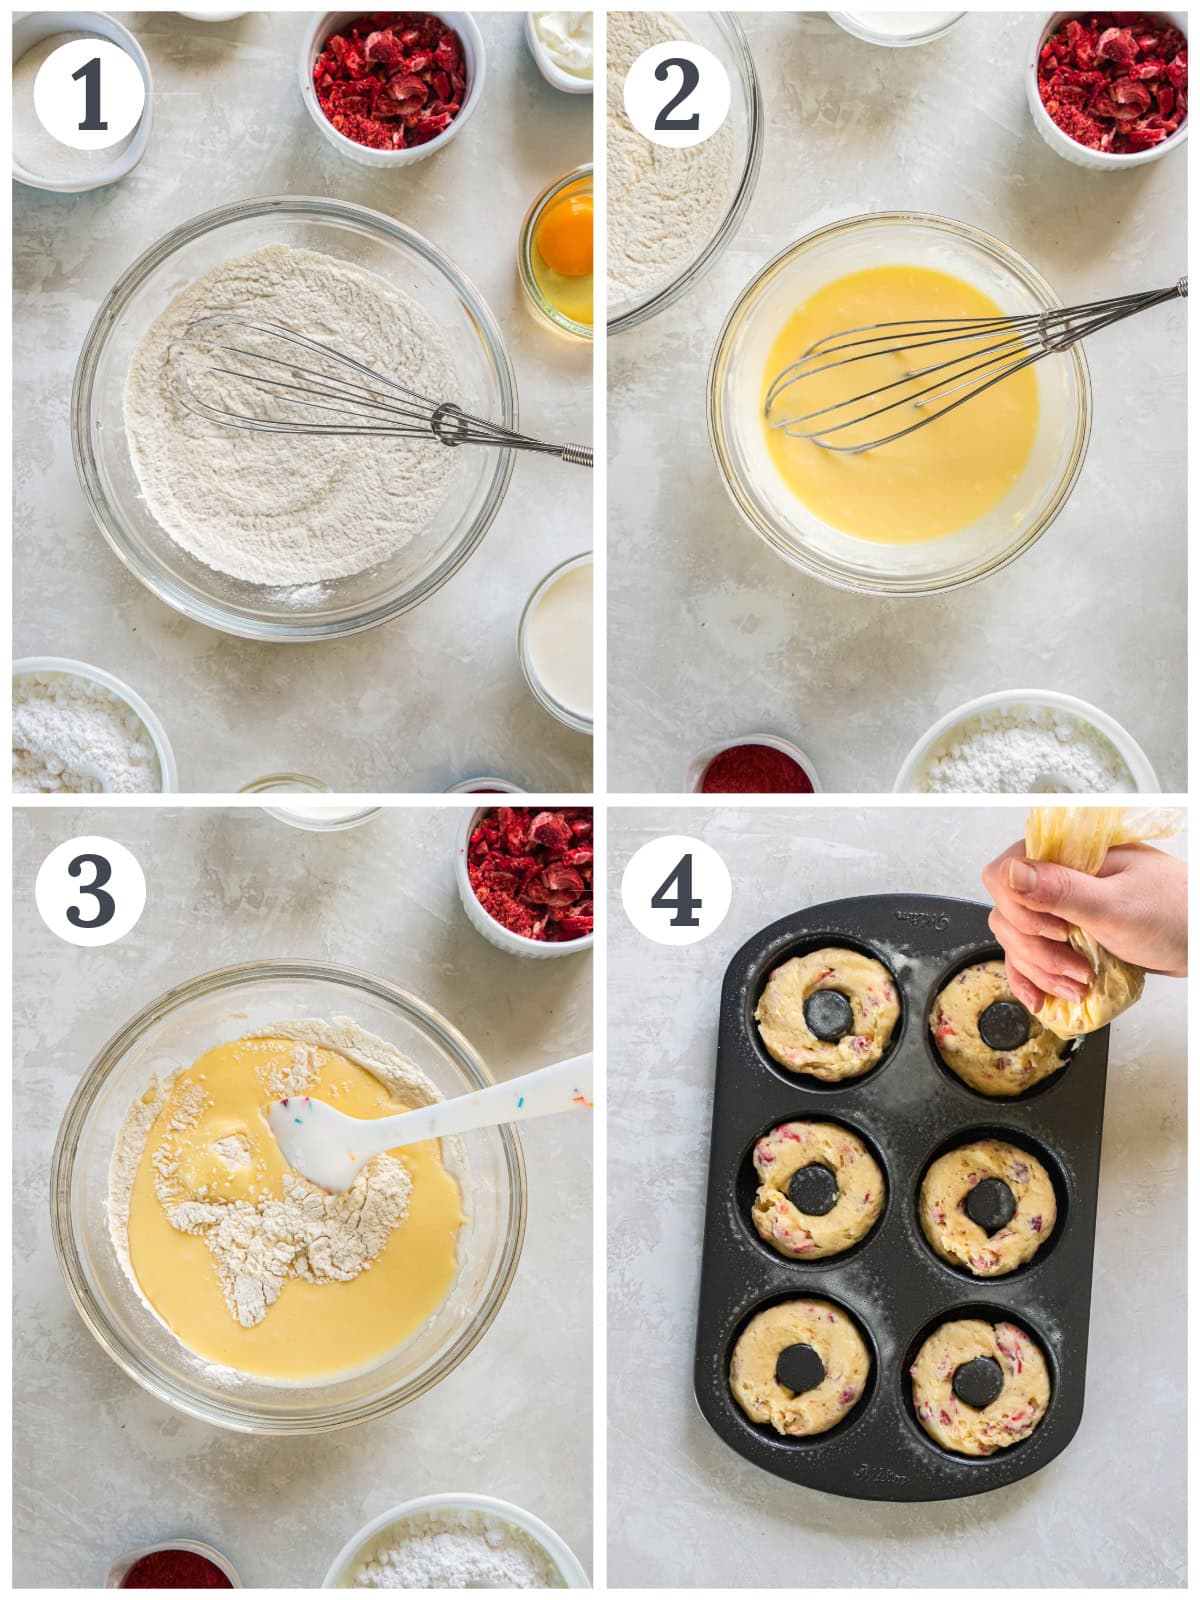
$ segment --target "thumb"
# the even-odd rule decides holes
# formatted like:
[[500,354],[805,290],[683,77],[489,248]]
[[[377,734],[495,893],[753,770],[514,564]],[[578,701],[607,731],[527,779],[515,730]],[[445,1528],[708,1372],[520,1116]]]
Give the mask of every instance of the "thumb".
[[1055,863],[1036,862],[1015,858],[1009,862],[1008,877],[1010,890],[1023,904],[1033,909],[1050,912],[1084,927],[1102,912],[1106,903],[1101,880]]

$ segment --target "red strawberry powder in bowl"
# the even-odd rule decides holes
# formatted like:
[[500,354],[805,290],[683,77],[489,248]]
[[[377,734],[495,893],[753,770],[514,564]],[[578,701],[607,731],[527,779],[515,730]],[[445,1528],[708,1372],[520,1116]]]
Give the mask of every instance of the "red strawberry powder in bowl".
[[1146,11],[1102,12],[1054,13],[1035,32],[1026,69],[1027,94],[1034,123],[1047,145],[1073,163],[1094,170],[1114,171],[1160,158],[1186,140],[1188,105],[1186,13]]
[[594,941],[593,875],[594,869],[593,814],[591,807],[500,806],[467,810],[460,825],[455,873],[462,903],[473,926],[490,942],[506,952],[536,958],[549,958],[591,948]]
[[485,74],[484,43],[470,13],[397,12],[317,14],[307,33],[300,60],[301,89],[311,116],[334,146],[362,164],[390,167],[411,164],[443,148],[461,129],[481,98]]

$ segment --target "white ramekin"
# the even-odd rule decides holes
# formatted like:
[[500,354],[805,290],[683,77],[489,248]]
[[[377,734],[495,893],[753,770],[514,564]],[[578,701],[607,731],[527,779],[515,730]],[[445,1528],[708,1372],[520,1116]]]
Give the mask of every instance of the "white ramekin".
[[[571,94],[593,94],[594,79],[584,79],[565,71],[554,62],[536,32],[533,12],[526,12],[524,25],[526,41],[531,55],[543,78],[555,89]],[[593,56],[593,72],[595,62]]]
[[325,1589],[351,1587],[352,1570],[371,1543],[390,1528],[418,1514],[441,1510],[473,1510],[505,1520],[522,1530],[540,1545],[557,1567],[567,1588],[590,1588],[591,1584],[581,1563],[562,1538],[540,1519],[514,1504],[493,1497],[470,1493],[458,1494],[431,1494],[407,1501],[373,1519],[345,1544],[329,1568],[322,1585]]
[[467,866],[467,853],[471,835],[479,818],[493,806],[483,806],[465,810],[458,834],[455,858],[456,880],[462,905],[475,930],[497,948],[507,953],[534,959],[546,959],[570,955],[593,948],[595,933],[574,940],[553,942],[530,939],[512,932],[504,927],[489,915],[478,900],[470,883]]
[[811,783],[813,793],[822,793],[822,787],[814,765],[808,756],[793,742],[771,734],[752,734],[726,740],[708,747],[698,753],[689,764],[685,777],[684,788],[686,792],[701,793],[704,775],[711,762],[726,750],[740,746],[764,745],[782,752],[803,768]]
[[[1079,14],[1071,12],[1055,12],[1036,23],[1030,36],[1023,69],[1028,104],[1035,127],[1046,144],[1055,152],[1074,165],[1096,171],[1115,172],[1155,162],[1187,141],[1188,124],[1186,117],[1180,128],[1161,143],[1147,150],[1123,154],[1097,151],[1078,143],[1057,127],[1042,104],[1038,88],[1037,68],[1042,48],[1047,38],[1064,22]],[[1167,20],[1187,36],[1187,12],[1155,12]]]
[[188,1539],[169,1540],[132,1550],[120,1557],[111,1567],[105,1581],[105,1588],[120,1588],[125,1577],[136,1562],[149,1555],[162,1551],[184,1551],[202,1556],[224,1573],[234,1588],[243,1586],[236,1570],[230,1561],[214,1548],[204,1543]]
[[140,695],[126,683],[105,670],[72,658],[31,657],[15,660],[12,669],[13,680],[23,675],[57,673],[81,678],[99,684],[126,702],[142,721],[153,742],[159,762],[162,782],[159,793],[178,792],[178,778],[175,757],[163,725],[157,715]]
[[463,47],[467,68],[467,95],[458,114],[443,132],[423,145],[403,150],[379,150],[358,144],[334,128],[320,106],[313,83],[313,67],[326,38],[365,13],[357,12],[316,14],[305,35],[300,51],[299,68],[301,94],[311,117],[331,144],[345,155],[367,166],[392,168],[415,164],[440,151],[461,132],[482,98],[486,74],[484,41],[472,14],[464,12],[432,13],[457,33]]
[[846,32],[863,41],[880,46],[904,48],[921,45],[943,37],[966,16],[966,12],[948,13],[945,20],[929,28],[907,34],[893,33],[873,29],[861,19],[861,14],[842,12],[830,12],[828,17]]
[[933,748],[947,732],[978,714],[994,710],[1026,708],[1064,711],[1089,724],[1112,744],[1130,771],[1138,793],[1160,793],[1161,785],[1149,758],[1126,729],[1106,712],[1076,697],[1055,691],[1014,689],[980,696],[965,703],[936,721],[916,743],[905,758],[893,786],[893,793],[930,793],[915,786],[914,779]]
[[13,179],[27,186],[58,193],[81,193],[107,186],[123,178],[138,165],[147,151],[153,119],[153,86],[149,62],[137,39],[110,15],[92,12],[47,12],[29,11],[14,17],[12,35],[12,59],[14,63],[43,40],[59,33],[94,34],[123,48],[139,67],[145,86],[145,102],[140,120],[129,142],[115,154],[110,163],[90,169],[86,175],[64,179],[43,178],[29,171],[13,159]]

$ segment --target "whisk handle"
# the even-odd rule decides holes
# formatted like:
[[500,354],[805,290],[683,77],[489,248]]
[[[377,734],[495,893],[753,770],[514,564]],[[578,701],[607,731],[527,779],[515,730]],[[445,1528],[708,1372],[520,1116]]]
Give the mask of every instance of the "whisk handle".
[[561,448],[560,459],[566,463],[592,468],[594,464],[594,453],[592,448],[574,444],[567,444]]

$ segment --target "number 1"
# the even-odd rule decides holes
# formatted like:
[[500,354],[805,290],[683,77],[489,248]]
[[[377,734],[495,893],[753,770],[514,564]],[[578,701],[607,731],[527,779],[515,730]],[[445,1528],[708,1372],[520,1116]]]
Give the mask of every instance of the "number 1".
[[108,131],[108,122],[100,119],[100,58],[93,58],[72,74],[73,81],[85,79],[85,118],[78,126],[80,131]]

